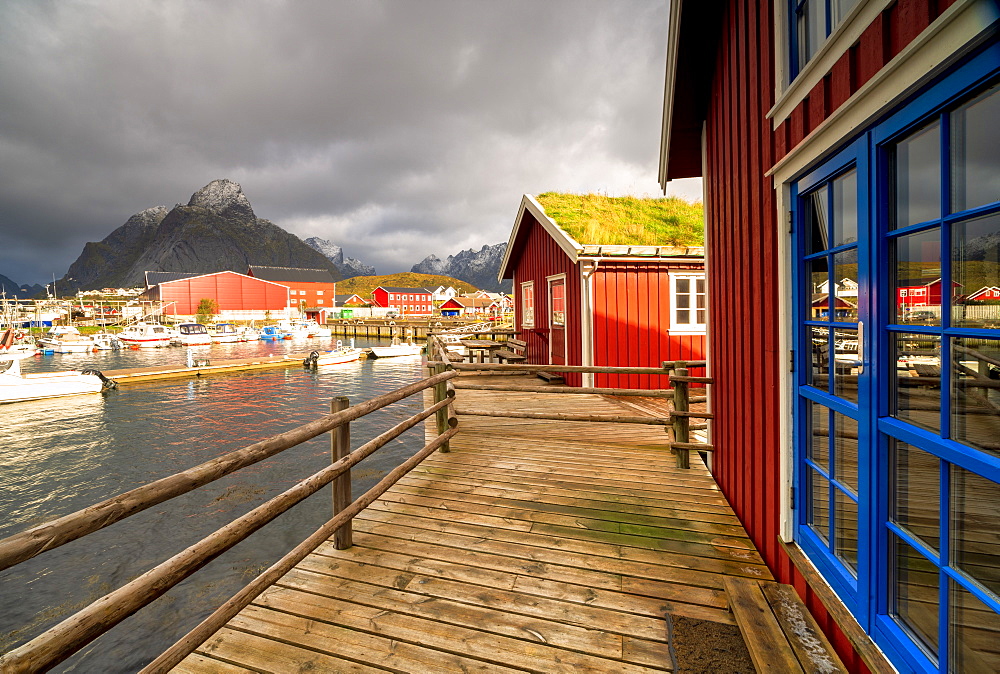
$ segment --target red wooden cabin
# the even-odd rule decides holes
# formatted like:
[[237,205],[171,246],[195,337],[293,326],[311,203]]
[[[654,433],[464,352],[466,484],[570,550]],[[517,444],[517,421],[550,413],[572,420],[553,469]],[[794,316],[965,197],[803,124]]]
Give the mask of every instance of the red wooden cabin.
[[400,315],[430,316],[433,311],[432,291],[425,288],[397,287],[385,287],[379,286],[372,291],[372,298],[377,306],[396,310]]
[[[706,323],[704,283],[704,251],[703,247],[579,244],[549,216],[534,197],[524,194],[498,277],[514,280],[515,328],[525,342],[528,363],[619,366],[658,366],[665,360],[704,360]],[[662,388],[666,382],[649,375],[582,375],[570,373],[564,376],[568,385],[591,385],[630,388]]]
[[[1000,540],[1000,450],[994,440],[1000,420],[987,379],[1000,346],[1000,330],[962,317],[960,288],[999,285],[1000,277],[1000,57],[998,4],[992,0],[731,0],[715,3],[674,0],[670,6],[660,181],[703,176],[707,226],[714,455],[713,474],[777,579],[794,585],[852,671],[880,668],[883,656],[900,672],[1000,671]],[[953,296],[937,297],[942,310],[910,325],[897,299],[911,278],[949,278]],[[814,288],[858,272],[857,310],[811,315]],[[842,365],[832,377],[815,358],[833,353]],[[840,345],[852,342],[855,352],[841,352]]]
[[192,316],[198,314],[198,305],[203,298],[216,300],[221,316],[228,312],[258,312],[262,315],[269,311],[284,311],[288,308],[289,290],[287,286],[230,271],[224,271],[208,274],[195,274],[164,272],[146,272],[148,290],[139,299],[147,301],[162,302],[164,315]]

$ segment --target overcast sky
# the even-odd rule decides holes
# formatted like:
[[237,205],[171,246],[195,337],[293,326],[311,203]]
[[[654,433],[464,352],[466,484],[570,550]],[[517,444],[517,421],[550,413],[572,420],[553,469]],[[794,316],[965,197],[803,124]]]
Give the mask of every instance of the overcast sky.
[[[302,1],[3,0],[0,9],[0,272],[19,283],[42,283],[63,275],[87,241],[99,241],[144,207],[186,203],[191,194],[217,177],[239,181],[257,214],[298,235],[325,237],[383,273],[405,271],[429,254],[446,255],[507,240],[521,195],[551,190],[658,195],[656,176],[667,28],[667,0],[610,0]],[[690,198],[700,197],[700,182],[688,181],[674,191]]]

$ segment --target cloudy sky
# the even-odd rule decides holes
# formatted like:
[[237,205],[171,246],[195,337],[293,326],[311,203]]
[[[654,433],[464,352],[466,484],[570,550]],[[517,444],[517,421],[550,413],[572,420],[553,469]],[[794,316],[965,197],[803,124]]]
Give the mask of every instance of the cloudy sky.
[[[134,213],[150,206],[186,203],[192,193],[216,177],[239,181],[257,214],[300,236],[327,238],[383,273],[402,272],[432,252],[441,256],[507,240],[521,194],[550,190],[657,195],[656,173],[667,26],[667,0],[514,0],[396,1],[3,0],[0,9],[0,273],[20,283],[44,282],[63,275],[86,241],[99,241]],[[692,199],[701,194],[695,180],[673,190]]]

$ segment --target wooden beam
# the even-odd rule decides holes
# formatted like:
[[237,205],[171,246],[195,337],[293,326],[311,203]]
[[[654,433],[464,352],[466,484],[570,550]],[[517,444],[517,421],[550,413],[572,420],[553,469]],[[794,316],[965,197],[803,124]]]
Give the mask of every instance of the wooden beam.
[[532,419],[589,422],[618,423],[653,425],[660,425],[665,426],[671,423],[668,418],[646,417],[638,417],[622,415],[609,415],[531,412],[495,410],[456,409],[458,415]]
[[670,390],[621,389],[609,388],[568,387],[544,386],[534,386],[479,384],[467,383],[463,381],[455,384],[455,388],[486,391],[503,391],[554,394],[587,394],[633,396],[638,396],[660,398],[673,398],[674,393]]

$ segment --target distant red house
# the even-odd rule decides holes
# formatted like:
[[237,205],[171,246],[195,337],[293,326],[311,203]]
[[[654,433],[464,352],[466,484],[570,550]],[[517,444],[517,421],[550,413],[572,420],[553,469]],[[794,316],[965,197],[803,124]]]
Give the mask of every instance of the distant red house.
[[442,303],[439,308],[443,316],[488,316],[500,314],[502,310],[499,302],[487,296],[476,296],[470,297],[458,296],[449,299]]
[[282,311],[288,307],[289,289],[283,285],[231,271],[223,271],[209,274],[192,274],[168,272],[146,272],[147,289],[139,299],[145,301],[162,302],[164,315],[192,316],[198,314],[198,305],[203,298],[217,301],[219,312],[255,312]]
[[359,307],[366,306],[370,303],[357,294],[344,294],[340,295],[335,295],[336,307]]
[[307,317],[323,323],[327,312],[333,307],[336,290],[336,283],[329,270],[250,265],[248,275],[281,284],[289,288],[289,306],[297,310]]
[[1000,300],[1000,287],[994,286],[987,286],[978,290],[965,298],[965,301],[975,301],[996,300]]
[[[577,242],[551,218],[531,195],[524,195],[498,276],[514,281],[515,327],[527,343],[528,363],[617,366],[658,366],[666,360],[704,360],[707,316],[703,247],[586,245]],[[639,388],[661,388],[665,379],[648,375],[582,375],[569,373],[564,376],[568,384]]]
[[434,308],[432,299],[433,291],[424,288],[385,287],[379,286],[372,291],[372,296],[376,305],[383,308],[391,308],[404,315],[431,315]]

